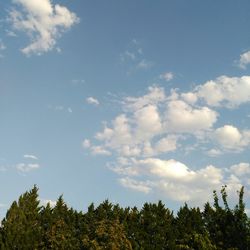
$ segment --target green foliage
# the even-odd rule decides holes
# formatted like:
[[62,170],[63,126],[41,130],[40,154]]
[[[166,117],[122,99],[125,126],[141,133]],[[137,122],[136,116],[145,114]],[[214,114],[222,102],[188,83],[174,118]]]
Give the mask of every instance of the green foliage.
[[7,212],[6,217],[2,222],[2,234],[3,244],[6,249],[23,249],[27,250],[30,249],[38,249],[40,245],[41,228],[40,219],[40,210],[38,196],[38,190],[35,185],[32,190],[21,195],[18,202],[13,202],[10,208]]
[[107,249],[114,250],[118,249],[125,250],[136,249],[140,250],[163,249],[178,250],[182,249],[197,250],[245,250],[250,249],[250,221],[245,212],[245,205],[243,200],[244,192],[243,186],[238,193],[239,199],[237,204],[233,209],[229,207],[226,186],[223,186],[221,190],[221,197],[222,205],[220,205],[220,199],[214,190],[214,201],[213,205],[206,203],[202,213],[199,208],[192,208],[185,204],[178,210],[176,217],[160,200],[157,204],[151,203],[145,203],[141,210],[135,208],[121,208],[118,204],[114,205],[107,200],[96,207],[92,203],[88,208],[86,213],[76,211],[68,207],[61,195],[58,199],[55,207],[50,207],[50,205],[40,206],[38,196],[38,189],[35,185],[34,188],[20,196],[18,200],[13,202],[1,224],[0,229],[0,249],[7,250],[63,249],[82,250],[89,249],[98,250]]

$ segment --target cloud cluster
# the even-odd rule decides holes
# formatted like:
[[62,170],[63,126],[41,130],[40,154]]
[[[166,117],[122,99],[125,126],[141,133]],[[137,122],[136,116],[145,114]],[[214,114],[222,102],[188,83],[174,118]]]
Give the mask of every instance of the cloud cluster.
[[[167,160],[163,160],[156,158],[149,158],[142,160],[134,160],[132,166],[130,161],[123,164],[116,166],[113,170],[119,174],[124,176],[118,179],[122,186],[137,191],[147,193],[153,192],[172,199],[172,200],[184,202],[185,201],[196,203],[197,202],[205,202],[211,198],[211,190],[220,188],[221,186],[227,184],[229,192],[234,190],[239,190],[242,184],[249,182],[250,174],[250,165],[247,163],[242,163],[223,169],[210,165],[207,166],[198,170],[192,170],[184,164],[173,159]],[[244,170],[245,178],[240,180],[238,177]],[[132,167],[134,171],[130,171]]]
[[76,14],[72,12],[64,6],[57,4],[54,6],[50,0],[38,0],[34,1],[28,0],[12,0],[18,7],[12,9],[9,14],[9,20],[11,23],[14,30],[23,32],[29,36],[31,43],[21,50],[24,54],[28,55],[35,54],[39,55],[54,49],[58,38],[59,38],[64,31],[70,28],[75,24],[79,22],[79,19]]
[[119,183],[124,187],[146,193],[154,192],[175,200],[197,202],[210,197],[211,190],[220,188],[224,184],[228,185],[230,190],[238,190],[243,183],[249,184],[250,174],[242,183],[236,171],[248,173],[249,163],[242,163],[229,167],[217,167],[211,164],[199,169],[191,168],[176,159],[177,151],[185,153],[191,150],[197,150],[205,156],[218,157],[228,152],[240,153],[250,146],[250,130],[238,128],[233,125],[225,124],[219,127],[215,125],[222,115],[221,110],[226,109],[231,112],[242,104],[250,102],[250,77],[244,76],[239,78],[222,76],[214,80],[209,81],[195,87],[189,92],[181,92],[175,88],[167,92],[162,88],[157,86],[149,87],[147,93],[141,96],[135,97],[127,96],[122,101],[122,112],[115,117],[112,121],[105,123],[102,131],[96,133],[92,140],[86,139],[83,143],[84,148],[89,149],[93,155],[112,155],[116,159],[107,166],[119,175]]
[[234,108],[244,103],[250,102],[250,76],[234,77],[221,76],[214,80],[209,81],[202,85],[197,86],[195,90],[196,96],[202,99],[210,106],[216,107],[221,106],[225,106],[230,108]]

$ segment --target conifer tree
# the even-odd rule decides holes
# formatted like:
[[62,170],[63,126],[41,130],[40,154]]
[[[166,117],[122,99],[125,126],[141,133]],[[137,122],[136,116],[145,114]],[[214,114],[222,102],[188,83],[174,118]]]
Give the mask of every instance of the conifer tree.
[[38,195],[38,189],[35,185],[32,190],[21,195],[18,202],[14,201],[11,206],[6,215],[2,223],[2,233],[4,249],[16,249],[21,250],[38,249],[40,245],[41,234],[40,215],[40,209]]

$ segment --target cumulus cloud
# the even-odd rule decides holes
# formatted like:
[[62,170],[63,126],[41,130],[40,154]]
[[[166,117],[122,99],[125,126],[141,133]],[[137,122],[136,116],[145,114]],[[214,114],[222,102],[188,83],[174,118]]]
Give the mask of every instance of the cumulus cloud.
[[224,148],[230,150],[241,150],[245,147],[249,146],[250,144],[250,130],[245,130],[241,131],[237,128],[231,125],[223,125],[225,126],[216,129],[214,133],[214,137],[217,142]]
[[193,133],[200,130],[207,130],[212,127],[217,120],[217,116],[218,116],[217,112],[212,110],[207,107],[195,108],[181,100],[174,100],[167,103],[166,120],[165,125],[167,129],[176,132]]
[[237,177],[243,173],[250,176],[250,168],[248,163],[241,163],[228,168],[219,168],[212,165],[207,166],[198,170],[193,170],[184,164],[173,159],[167,160],[163,160],[156,158],[148,158],[143,160],[124,161],[123,164],[113,168],[112,170],[125,177],[119,179],[122,185],[123,186],[143,193],[153,192],[157,193],[176,201],[182,201],[180,202],[189,201],[199,203],[205,202],[211,198],[211,191],[214,189],[220,189],[222,185],[228,185],[229,191],[237,190],[241,187],[242,183]]
[[151,86],[148,88],[148,92],[147,94],[142,96],[143,97],[127,97],[124,99],[123,106],[126,111],[136,111],[148,105],[157,105],[160,103],[164,102],[164,101],[166,98],[164,89],[156,86]]
[[[233,78],[221,77],[212,82],[212,90],[208,87],[210,82],[201,85],[188,92],[181,93],[178,89],[171,89],[168,94],[163,88],[156,86],[149,87],[146,94],[138,96],[127,96],[121,102],[121,112],[109,122],[105,122],[102,130],[96,133],[93,139],[84,141],[84,147],[89,149],[94,154],[94,149],[104,154],[113,156],[113,162],[108,162],[108,168],[120,176],[118,180],[122,186],[135,191],[158,194],[162,197],[171,199],[176,201],[205,202],[210,198],[213,190],[220,189],[222,185],[228,185],[228,192],[239,190],[241,185],[250,183],[250,175],[242,180],[236,171],[248,173],[249,166],[241,163],[236,166],[229,167],[221,166],[217,167],[212,164],[208,164],[200,168],[189,167],[175,158],[181,153],[189,154],[193,150],[197,150],[198,154],[202,153],[211,157],[218,157],[227,152],[240,152],[250,146],[250,131],[246,129],[239,129],[230,125],[214,128],[221,114],[219,112],[223,108],[230,107],[229,111],[233,112],[232,107],[237,107],[248,100],[247,93],[243,94],[240,85],[246,92],[248,88],[248,78]],[[232,91],[238,91],[243,100],[238,100]],[[215,92],[211,92],[214,87]]]
[[231,172],[235,174],[235,175],[240,177],[241,176],[247,175],[250,174],[250,164],[248,163],[244,163],[246,162],[242,163],[241,163],[231,166],[230,171],[231,169]]
[[19,31],[23,32],[29,36],[30,40],[30,44],[21,50],[24,54],[28,55],[35,54],[39,55],[49,51],[55,48],[58,39],[62,34],[66,30],[71,28],[75,24],[79,22],[79,19],[76,14],[72,12],[64,6],[57,4],[53,5],[50,0],[38,0],[34,1],[28,0],[13,0],[13,2],[16,6],[10,11],[8,20],[10,21],[14,31]]
[[96,98],[92,97],[88,97],[86,100],[87,103],[90,104],[95,105],[99,105],[100,104],[98,100]]
[[209,81],[203,84],[196,87],[195,90],[195,94],[209,105],[215,107],[221,106],[225,106],[231,108],[239,106],[241,104],[246,103],[250,101],[250,76],[234,77],[221,76],[214,80]]

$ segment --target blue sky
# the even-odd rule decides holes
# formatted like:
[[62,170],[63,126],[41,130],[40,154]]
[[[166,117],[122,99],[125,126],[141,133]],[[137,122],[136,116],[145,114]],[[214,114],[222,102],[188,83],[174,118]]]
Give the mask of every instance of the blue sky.
[[175,209],[185,201],[192,205],[200,205],[211,198],[212,191],[226,184],[232,200],[236,200],[236,191],[244,184],[246,197],[250,196],[250,159],[249,155],[250,137],[250,106],[250,32],[249,1],[181,1],[177,0],[167,1],[116,1],[18,0],[0,2],[0,113],[1,117],[0,138],[0,212],[2,217],[8,206],[23,192],[38,184],[41,202],[55,201],[61,193],[67,202],[75,208],[85,210],[91,202],[99,203],[107,198],[124,206],[141,205],[147,201],[163,200],[171,209]]

